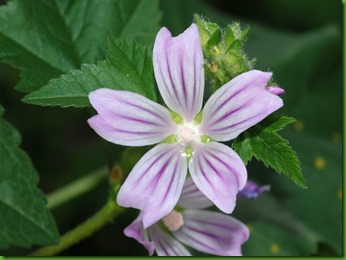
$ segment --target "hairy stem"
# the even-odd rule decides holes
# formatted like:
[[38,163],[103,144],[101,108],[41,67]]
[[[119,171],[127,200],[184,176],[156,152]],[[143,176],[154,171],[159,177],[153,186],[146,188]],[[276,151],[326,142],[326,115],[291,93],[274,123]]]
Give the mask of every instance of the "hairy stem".
[[115,219],[124,209],[117,205],[113,200],[109,199],[103,208],[102,208],[93,216],[88,219],[84,222],[61,237],[59,244],[51,246],[47,246],[39,249],[31,253],[30,256],[53,256],[72,246],[82,240],[94,233],[96,231],[100,229],[108,223]]
[[103,167],[95,171],[61,188],[47,196],[48,201],[47,208],[51,209],[55,208],[66,202],[71,200],[93,189],[99,185],[103,180],[105,180],[109,172],[108,167]]

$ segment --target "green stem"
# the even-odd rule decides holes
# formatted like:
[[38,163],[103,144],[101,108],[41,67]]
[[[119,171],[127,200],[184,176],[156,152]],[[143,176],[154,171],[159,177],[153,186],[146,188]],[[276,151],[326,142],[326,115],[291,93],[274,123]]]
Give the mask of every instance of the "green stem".
[[123,208],[119,207],[113,200],[108,200],[105,206],[99,210],[96,214],[88,219],[84,222],[61,237],[60,241],[58,245],[44,247],[37,250],[31,253],[30,256],[53,256],[77,243],[83,239],[89,236],[110,222],[115,218],[122,212],[123,212]]
[[105,180],[109,172],[108,167],[103,167],[63,187],[47,196],[48,201],[47,208],[51,209],[55,208],[66,202],[79,196],[93,189],[99,185],[103,180]]

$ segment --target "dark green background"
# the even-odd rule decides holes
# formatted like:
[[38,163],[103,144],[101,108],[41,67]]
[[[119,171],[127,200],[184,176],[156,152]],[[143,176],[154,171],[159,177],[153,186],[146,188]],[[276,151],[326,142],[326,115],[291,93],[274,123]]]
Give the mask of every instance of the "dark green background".
[[[280,111],[298,119],[303,128],[299,130],[299,125],[289,127],[282,133],[297,152],[302,164],[303,171],[308,187],[307,191],[300,189],[284,176],[280,176],[256,161],[251,162],[248,169],[250,178],[263,184],[271,183],[272,191],[255,201],[240,200],[234,214],[240,219],[251,226],[252,234],[250,239],[244,246],[244,255],[327,255],[334,256],[342,254],[342,202],[338,197],[338,191],[342,189],[342,163],[341,154],[342,120],[342,6],[339,0],[298,0],[186,1],[177,1],[161,1],[161,8],[163,12],[162,25],[167,27],[175,34],[179,34],[191,24],[193,13],[204,15],[213,21],[225,26],[235,20],[244,25],[250,25],[250,31],[246,45],[246,50],[250,58],[257,57],[255,68],[274,71],[275,81],[287,91],[283,98],[286,106]],[[40,107],[20,103],[23,93],[13,90],[19,79],[17,71],[1,64],[0,69],[0,102],[6,110],[5,118],[19,130],[23,137],[22,147],[30,156],[41,177],[40,188],[47,194],[106,163],[100,141],[86,123],[91,111],[81,109]],[[63,253],[63,255],[146,255],[146,251],[135,241],[124,236],[121,232],[133,219],[138,212],[131,210],[99,232]],[[108,187],[106,182],[97,189],[53,211],[61,234],[70,229],[94,213],[104,202],[108,195]],[[25,254],[28,250],[13,248],[1,254],[8,255]],[[129,155],[135,161],[142,151],[133,152],[130,148],[122,160],[127,161]],[[323,159],[326,166],[322,169],[316,169],[314,163],[317,158]],[[119,147],[111,146],[114,156],[119,155]],[[271,249],[275,244],[280,250],[273,253]]]

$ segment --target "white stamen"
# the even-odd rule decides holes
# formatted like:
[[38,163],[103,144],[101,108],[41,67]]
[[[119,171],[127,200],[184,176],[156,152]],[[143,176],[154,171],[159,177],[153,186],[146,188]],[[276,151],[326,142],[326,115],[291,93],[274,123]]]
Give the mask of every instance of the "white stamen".
[[198,133],[196,126],[192,124],[188,124],[181,126],[179,130],[178,131],[178,142],[183,145],[185,145],[193,140],[197,137]]
[[171,231],[175,231],[179,229],[184,224],[183,217],[181,213],[174,210],[170,213],[170,214],[163,218],[162,220],[166,227]]

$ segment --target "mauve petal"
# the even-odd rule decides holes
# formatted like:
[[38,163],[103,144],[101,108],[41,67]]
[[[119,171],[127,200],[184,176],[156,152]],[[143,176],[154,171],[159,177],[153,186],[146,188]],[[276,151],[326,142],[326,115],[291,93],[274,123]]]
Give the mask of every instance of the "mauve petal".
[[249,238],[249,230],[244,224],[232,217],[227,215],[211,211],[197,210],[187,210],[182,212],[184,220],[184,225],[178,230],[173,232],[173,235],[180,241],[185,244],[194,248],[199,251],[211,254],[225,256],[238,256],[242,255],[241,250],[241,245]]
[[140,214],[130,225],[125,228],[124,233],[127,236],[135,239],[141,244],[148,250],[149,255],[153,255],[155,246],[154,242],[153,242],[149,240],[148,231],[144,229],[142,221],[143,215],[141,212]]
[[198,29],[196,24],[192,24],[189,28],[177,37],[173,37],[167,28],[163,27],[157,35],[154,46],[153,53],[153,61],[155,76],[160,93],[165,103],[170,109],[184,117],[187,122],[192,121],[195,115],[201,110],[203,98],[204,86],[204,63]]
[[155,225],[153,225],[153,226],[149,228],[149,232],[151,240],[155,243],[155,250],[158,256],[191,256],[191,255],[187,249],[179,242],[171,236],[166,233],[162,231],[161,231],[159,227]]
[[180,196],[183,187],[187,172],[187,165],[186,158],[181,155],[180,146],[175,144],[159,144],[144,155],[134,167],[120,189],[117,198],[117,203],[122,206],[127,207],[131,207],[139,209],[143,211],[143,223],[145,229],[167,215],[172,211]]
[[200,130],[202,133],[218,141],[226,141],[234,139],[242,132],[261,121],[270,114],[283,106],[283,102],[281,98],[267,90],[267,83],[273,74],[256,70],[252,70],[236,77],[227,83],[214,93],[207,102],[204,108]]
[[285,90],[277,86],[269,86],[265,88],[271,93],[276,95],[280,95],[285,94]]
[[188,209],[200,209],[209,207],[215,204],[205,196],[197,187],[192,178],[188,178],[185,182],[182,192],[182,193],[178,202],[178,206]]
[[192,178],[199,190],[205,195],[221,210],[226,213],[231,213],[234,209],[236,202],[236,196],[239,190],[240,190],[245,186],[247,179],[247,172],[244,164],[239,156],[229,147],[223,144],[215,142],[208,143],[194,143],[193,148],[194,153],[192,158],[189,163],[189,170]]
[[270,185],[264,185],[260,186],[256,183],[252,181],[247,181],[247,182],[244,188],[242,190],[241,189],[237,195],[238,198],[244,198],[255,199],[259,196],[264,192],[266,191],[270,191]]
[[103,138],[111,142],[122,145],[131,146],[141,146],[154,144],[161,141],[174,132],[175,124],[168,110],[162,106],[148,99],[141,95],[132,92],[120,90],[114,90],[103,88],[89,93],[89,99],[92,105],[99,114],[88,120],[89,125]]

